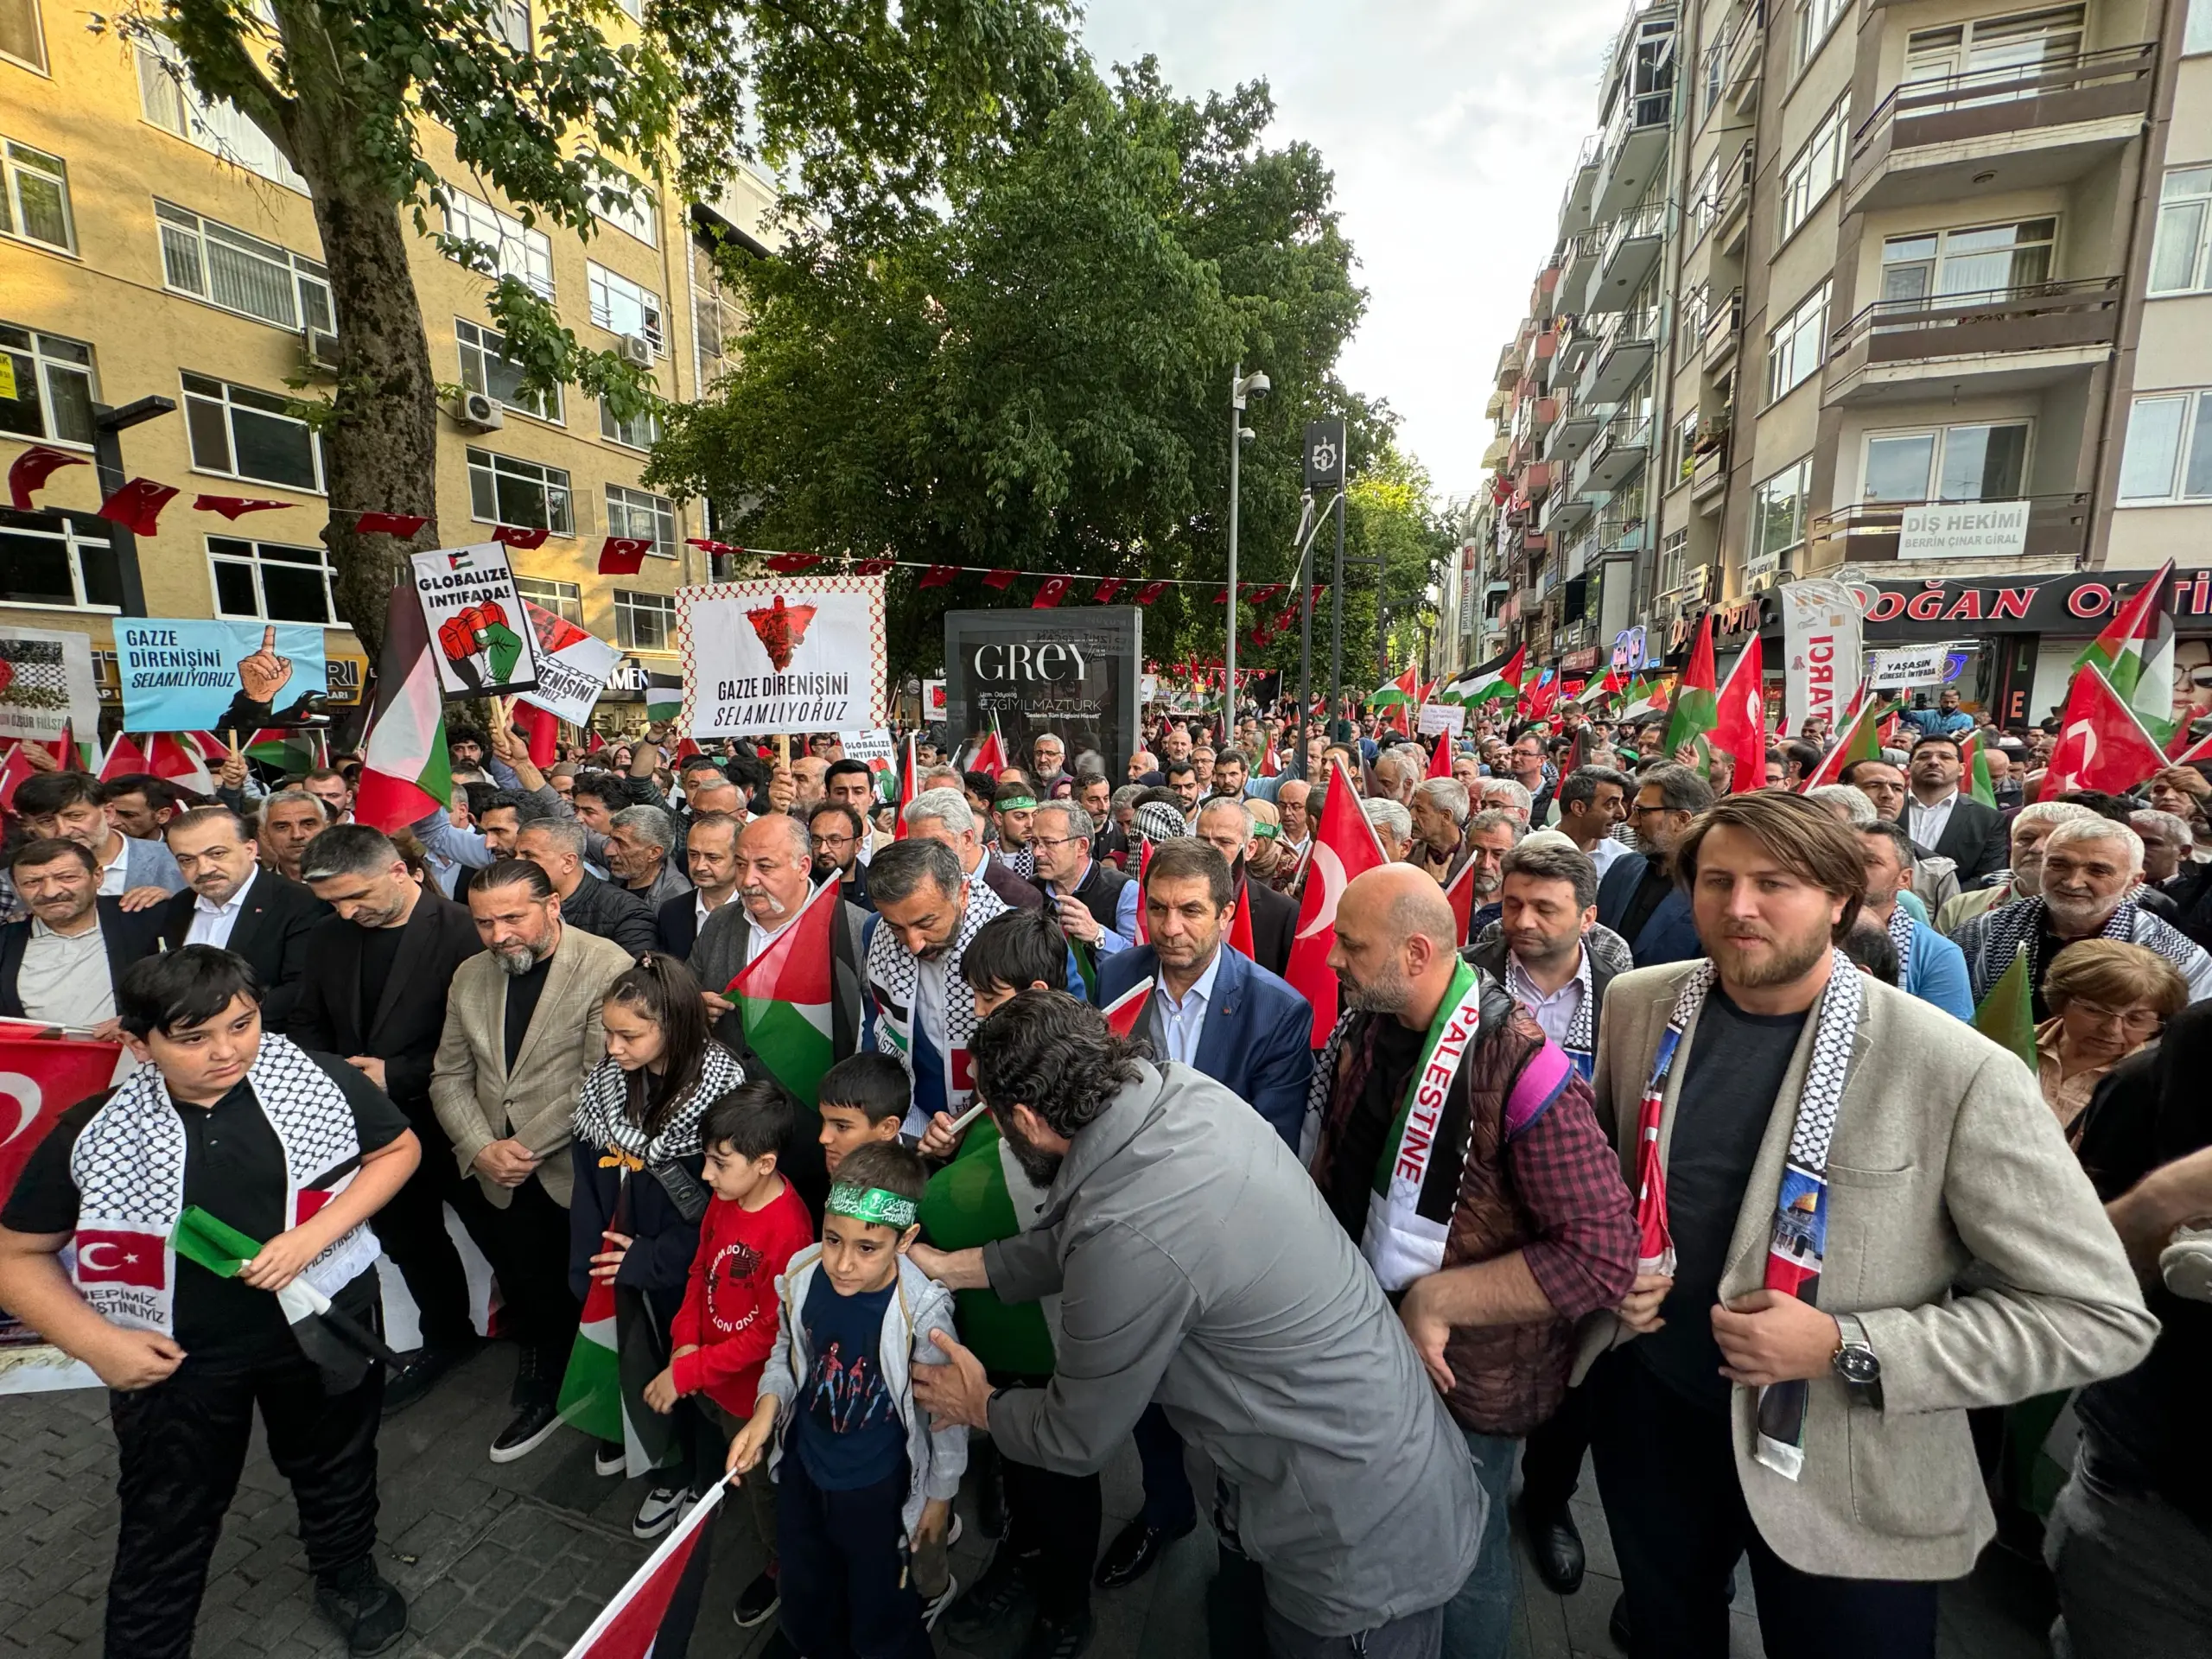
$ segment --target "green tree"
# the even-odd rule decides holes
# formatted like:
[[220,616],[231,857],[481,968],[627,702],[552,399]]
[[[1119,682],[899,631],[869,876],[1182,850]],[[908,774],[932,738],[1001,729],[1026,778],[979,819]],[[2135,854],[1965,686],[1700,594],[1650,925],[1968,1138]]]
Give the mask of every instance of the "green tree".
[[[832,215],[852,226],[895,222],[934,191],[945,164],[1006,141],[1027,109],[1050,106],[1068,60],[1063,0],[911,0],[896,9],[858,0],[648,0],[641,39],[617,41],[610,0],[534,0],[528,44],[513,28],[514,0],[140,0],[118,28],[256,124],[310,186],[334,297],[339,342],[338,387],[320,414],[331,499],[433,518],[436,387],[407,257],[410,225],[486,275],[491,314],[533,385],[573,381],[629,416],[652,401],[651,385],[608,352],[587,350],[527,285],[499,276],[494,251],[434,232],[442,179],[422,142],[426,119],[446,129],[461,168],[496,187],[523,216],[590,236],[601,211],[633,205],[645,174],[672,173],[677,188],[706,198],[735,159],[757,157],[791,178],[794,211]],[[373,650],[381,633],[395,543],[358,534],[341,515],[328,528],[340,607]],[[415,544],[435,545],[435,522]]]
[[[649,476],[668,487],[714,500],[724,535],[748,545],[837,556],[1219,582],[1224,577],[1229,384],[1236,365],[1268,372],[1274,391],[1251,404],[1243,465],[1241,576],[1285,582],[1300,506],[1300,442],[1306,418],[1350,410],[1360,443],[1372,447],[1387,418],[1346,392],[1333,367],[1364,303],[1332,203],[1332,179],[1311,146],[1263,143],[1274,107],[1264,85],[1196,100],[1173,97],[1149,60],[1107,80],[1079,70],[1060,104],[1004,148],[973,152],[949,168],[936,206],[855,229],[833,215],[772,261],[728,260],[747,317],[733,372],[707,402],[671,410]],[[925,592],[903,571],[890,586],[893,671],[922,671],[939,662],[944,609],[1002,600],[970,575]],[[1147,615],[1147,653],[1219,655],[1221,618],[1211,588],[1173,589]]]

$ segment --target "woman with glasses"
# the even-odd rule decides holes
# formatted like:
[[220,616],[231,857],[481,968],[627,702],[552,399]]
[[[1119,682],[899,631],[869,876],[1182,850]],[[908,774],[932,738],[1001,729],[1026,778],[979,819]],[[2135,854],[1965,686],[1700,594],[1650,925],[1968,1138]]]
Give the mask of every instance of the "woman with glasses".
[[2189,984],[2171,962],[2145,946],[2098,938],[2073,944],[2056,954],[2044,976],[2045,1000],[2052,1015],[2037,1028],[2038,1076],[2044,1099],[2069,1132],[2101,1080],[2113,1067],[2157,1038],[2167,1020],[2189,1002]]

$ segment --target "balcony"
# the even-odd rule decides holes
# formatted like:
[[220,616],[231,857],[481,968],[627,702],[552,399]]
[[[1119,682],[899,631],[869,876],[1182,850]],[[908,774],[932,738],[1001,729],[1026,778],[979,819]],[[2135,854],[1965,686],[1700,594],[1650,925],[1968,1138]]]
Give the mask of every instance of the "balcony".
[[1609,62],[1607,104],[1611,115],[1604,133],[1604,154],[1591,220],[1599,225],[1625,212],[1640,201],[1664,162],[1674,105],[1675,23],[1672,4],[1649,5],[1633,17],[1618,38]]
[[1722,257],[1732,257],[1740,251],[1748,233],[1752,178],[1755,168],[1755,153],[1752,143],[1746,140],[1734,162],[1725,170],[1720,180],[1720,194],[1711,235],[1713,251]]
[[1691,498],[1694,504],[1708,515],[1718,511],[1722,504],[1728,472],[1727,445],[1725,436],[1720,442],[1696,454],[1694,459],[1689,479]]
[[1648,458],[1650,435],[1649,419],[1633,420],[1618,416],[1600,432],[1586,457],[1586,486],[1610,493],[1617,490],[1643,470]]
[[[1934,503],[1856,503],[1812,518],[1807,528],[1807,542],[1799,569],[1802,574],[1817,574],[1843,564],[1896,560],[1903,517],[1906,509]],[[2091,497],[2086,493],[2028,496],[2029,514],[2021,569],[2070,569],[2086,551]]]
[[1663,203],[1656,203],[1616,220],[1607,232],[1586,304],[1591,312],[1617,312],[1624,308],[1638,291],[1660,257],[1667,212]]
[[1732,31],[1727,34],[1723,60],[1724,92],[1732,111],[1738,116],[1749,116],[1756,105],[1763,74],[1765,44],[1763,23],[1763,6],[1756,0],[1734,14]]
[[1718,373],[1736,354],[1742,325],[1743,294],[1739,289],[1713,307],[1701,339],[1702,362],[1707,371]]
[[1552,496],[1552,509],[1547,518],[1546,531],[1554,538],[1564,538],[1589,522],[1594,510],[1592,503],[1586,498],[1562,491]]
[[1589,406],[1618,403],[1643,379],[1650,368],[1656,352],[1656,314],[1649,308],[1620,315],[1607,330],[1584,378],[1577,401]]
[[1602,135],[1592,134],[1584,141],[1566,188],[1560,209],[1559,230],[1561,236],[1570,236],[1587,229],[1592,222],[1591,213],[1600,164]]
[[1566,385],[1581,372],[1599,342],[1595,324],[1584,315],[1567,315],[1558,320],[1560,346],[1554,361],[1554,385]]
[[1486,419],[1495,422],[1506,416],[1510,407],[1512,393],[1506,389],[1499,389],[1493,391],[1486,404],[1484,412]]
[[1573,463],[1588,446],[1599,429],[1600,423],[1591,409],[1570,400],[1563,409],[1560,418],[1547,434],[1542,451],[1544,460],[1562,468]]
[[1481,467],[1486,470],[1499,468],[1505,463],[1510,452],[1511,442],[1508,435],[1499,435],[1487,446],[1481,457]]
[[1541,435],[1557,420],[1564,402],[1563,398],[1555,395],[1544,395],[1535,399],[1532,407],[1532,432]]
[[2033,65],[2001,67],[1897,86],[1855,133],[1846,178],[1845,213],[2045,188],[2077,179],[2141,133],[2154,90],[2157,46],[2144,42]]
[[1521,376],[1521,351],[1519,340],[1510,341],[1502,348],[1494,378],[1494,385],[1499,391],[1510,392],[1516,385]]
[[1833,334],[1822,399],[1824,406],[1875,404],[1940,395],[1980,397],[2046,387],[2107,360],[2116,339],[2123,279],[2113,276],[2072,282],[2053,282],[1908,302],[1879,302],[1864,309]]
[[1582,308],[1588,283],[1597,267],[1599,252],[1605,239],[1603,232],[1589,229],[1568,238],[1563,258],[1560,289],[1562,303]]
[[1552,469],[1547,462],[1540,460],[1530,460],[1519,468],[1516,480],[1516,493],[1519,499],[1533,503],[1539,500],[1548,493],[1554,481]]
[[1647,522],[1640,516],[1628,518],[1599,518],[1597,541],[1601,556],[1611,556],[1640,552],[1643,546]]
[[1559,345],[1559,338],[1556,330],[1548,326],[1536,335],[1530,350],[1529,368],[1532,391],[1549,387],[1554,382],[1554,362]]

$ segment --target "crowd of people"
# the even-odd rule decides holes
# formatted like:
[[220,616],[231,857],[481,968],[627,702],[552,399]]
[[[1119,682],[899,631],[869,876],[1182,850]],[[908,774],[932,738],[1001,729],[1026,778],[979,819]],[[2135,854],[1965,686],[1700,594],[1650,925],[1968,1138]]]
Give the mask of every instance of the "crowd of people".
[[[512,731],[449,726],[453,803],[402,829],[353,821],[357,761],[279,779],[232,760],[205,798],[161,779],[42,769],[16,791],[0,899],[0,1014],[118,1041],[117,1085],[61,1113],[0,1207],[0,1305],[110,1388],[123,1509],[105,1635],[115,1659],[184,1655],[256,1414],[296,1497],[318,1607],[361,1655],[402,1641],[407,1605],[376,1566],[377,1431],[486,1347],[448,1211],[490,1268],[512,1412],[478,1456],[517,1461],[580,1422],[590,1353],[619,1349],[620,1440],[600,1428],[599,1473],[637,1479],[636,1535],[658,1538],[721,1478],[770,1558],[727,1614],[804,1656],[925,1656],[932,1631],[1071,1659],[1094,1639],[1093,1598],[1138,1582],[1205,1516],[1219,1543],[1212,1645],[1236,1654],[1490,1659],[1508,1650],[1517,1595],[1509,1510],[1553,1591],[1581,1587],[1586,1547],[1569,1501],[1592,1464],[1622,1585],[1611,1635],[1638,1657],[1724,1654],[1737,1568],[1747,1561],[1769,1652],[1933,1656],[1939,1593],[1996,1538],[2040,1538],[2073,1656],[2212,1651],[2212,1433],[2196,1394],[2212,1332],[2212,1101],[2191,1064],[2212,1034],[2212,785],[2192,766],[2161,770],[2130,795],[2042,795],[2048,734],[1986,730],[1993,804],[1961,789],[1968,715],[1948,691],[1881,752],[1808,789],[1832,739],[1817,723],[1770,752],[1764,788],[1733,790],[1719,760],[1572,703],[1543,721],[1481,709],[1440,755],[1375,716],[1297,740],[1283,721],[1149,715],[1140,748],[1114,761],[1044,732],[988,770],[925,731],[894,787],[825,734],[699,750],[659,729],[540,768]],[[1332,926],[1311,876],[1330,792],[1351,791],[1381,856],[1337,894],[1327,958],[1342,1007],[1332,1026],[1291,982],[1296,944]],[[805,1007],[739,988],[819,897],[835,911]],[[1106,1538],[1098,1471],[1130,1443],[1143,1471],[1142,1513]],[[2032,1051],[1989,1040],[1975,1021],[2011,975],[2030,999]],[[701,1620],[708,1548],[696,1552],[653,1651],[681,1655]],[[389,1352],[378,1255],[404,1283],[420,1344]],[[995,1546],[974,1583],[957,1583],[947,1551],[965,1525]],[[2056,1446],[2071,1462],[2056,1492],[2022,1472]]]

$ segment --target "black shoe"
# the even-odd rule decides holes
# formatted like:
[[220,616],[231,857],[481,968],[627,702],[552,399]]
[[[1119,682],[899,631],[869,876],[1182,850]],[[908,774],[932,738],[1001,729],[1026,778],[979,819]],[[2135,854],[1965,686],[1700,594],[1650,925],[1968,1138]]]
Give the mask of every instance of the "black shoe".
[[552,1400],[543,1399],[521,1405],[517,1414],[493,1441],[489,1453],[492,1462],[501,1464],[518,1460],[536,1449],[561,1426],[561,1419],[556,1405]]
[[407,1631],[408,1605],[398,1590],[381,1577],[371,1560],[365,1557],[317,1581],[315,1601],[317,1611],[346,1638],[350,1655],[364,1656],[383,1654],[397,1644]]
[[1563,1508],[1554,1512],[1539,1515],[1524,1510],[1522,1517],[1530,1551],[1540,1579],[1554,1592],[1561,1596],[1575,1594],[1583,1581],[1586,1564],[1584,1543],[1569,1511]]
[[1004,1548],[997,1549],[984,1573],[946,1611],[941,1622],[946,1632],[964,1645],[972,1645],[976,1638],[991,1632],[1010,1619],[1029,1592],[1027,1580],[1014,1553]]
[[1624,1654],[1633,1654],[1631,1635],[1624,1592],[1616,1597],[1608,1620],[1608,1633],[1614,1644]]
[[780,1602],[779,1582],[775,1572],[763,1570],[741,1592],[732,1611],[734,1621],[738,1627],[750,1629],[762,1624],[778,1611]]
[[1095,1621],[1087,1610],[1062,1621],[1051,1621],[1039,1615],[1016,1655],[1016,1659],[1075,1659],[1088,1649],[1095,1633]]
[[1151,1568],[1166,1545],[1194,1530],[1195,1520],[1172,1533],[1152,1528],[1141,1519],[1130,1522],[1116,1538],[1095,1571],[1093,1583],[1100,1589],[1116,1590],[1135,1582]]
[[404,1357],[402,1364],[386,1378],[382,1410],[385,1416],[391,1416],[420,1402],[440,1380],[474,1355],[476,1344],[473,1340],[466,1344],[426,1344]]
[[1004,1540],[1010,1520],[1005,1490],[1002,1459],[993,1454],[985,1462],[985,1466],[980,1472],[976,1506],[979,1526],[986,1537],[995,1540]]

